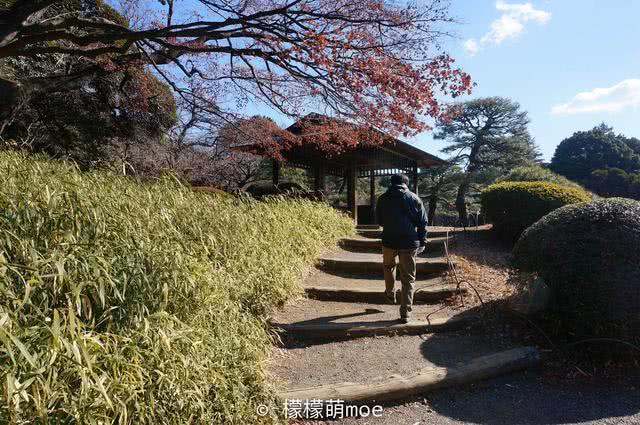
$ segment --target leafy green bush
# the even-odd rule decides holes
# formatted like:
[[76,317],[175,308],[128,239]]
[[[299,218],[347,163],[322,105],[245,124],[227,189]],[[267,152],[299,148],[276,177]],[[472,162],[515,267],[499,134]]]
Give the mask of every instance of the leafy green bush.
[[561,175],[554,172],[549,169],[539,165],[530,165],[528,166],[519,166],[512,169],[505,175],[497,179],[496,182],[513,181],[511,182],[520,181],[543,181],[560,184],[561,186],[572,187],[579,189],[584,189],[581,185],[572,181]]
[[537,272],[549,285],[554,293],[553,311],[557,313],[561,323],[567,326],[572,333],[593,334],[605,328],[609,333],[613,324],[640,325],[640,202],[619,198],[610,198],[589,203],[565,206],[547,215],[526,230],[514,248],[514,254],[517,264],[524,269]]
[[605,197],[622,197],[636,199],[640,199],[640,172],[627,172],[619,168],[605,168],[595,170],[591,173],[590,186],[599,194]]
[[588,193],[580,189],[562,186],[558,184],[546,182],[504,182],[491,185],[484,190],[481,195],[482,208],[488,219],[493,225],[495,230],[506,239],[515,241],[520,234],[529,226],[548,213],[564,205],[587,201],[591,199]]
[[313,202],[273,199],[263,202],[197,193],[168,177],[149,185],[103,173],[83,174],[67,163],[28,158],[20,154],[0,153],[0,375],[3,381],[0,422],[50,421],[57,423],[77,422],[160,423],[251,423],[257,403],[276,403],[263,365],[272,340],[264,323],[270,310],[300,291],[298,283],[302,270],[314,261],[321,250],[352,230],[352,222],[330,208]]

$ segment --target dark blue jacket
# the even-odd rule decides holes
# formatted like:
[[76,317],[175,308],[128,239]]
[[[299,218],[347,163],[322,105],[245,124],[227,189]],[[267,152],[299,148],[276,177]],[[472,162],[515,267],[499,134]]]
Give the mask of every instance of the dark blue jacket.
[[427,216],[422,202],[418,196],[408,190],[407,185],[391,185],[386,192],[380,196],[377,202],[376,212],[378,223],[383,227],[382,238],[382,243],[384,247],[396,249],[411,249],[426,244],[427,232]]

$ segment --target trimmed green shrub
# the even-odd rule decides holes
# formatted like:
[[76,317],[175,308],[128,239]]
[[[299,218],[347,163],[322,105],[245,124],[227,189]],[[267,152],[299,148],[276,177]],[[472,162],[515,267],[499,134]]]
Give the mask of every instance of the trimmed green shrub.
[[254,423],[256,406],[261,402],[274,407],[275,396],[264,366],[272,341],[265,322],[270,310],[301,291],[298,283],[304,268],[313,263],[321,251],[354,230],[350,219],[319,203],[272,198],[264,202],[198,193],[168,177],[147,185],[101,172],[83,174],[69,164],[25,157],[20,154],[0,152],[0,373],[3,389],[0,413],[1,423],[43,422],[64,423]]
[[536,181],[543,181],[560,184],[561,186],[572,187],[579,189],[585,189],[577,183],[572,181],[561,175],[556,173],[549,169],[539,165],[530,165],[528,166],[519,166],[512,169],[505,175],[497,179],[496,182],[512,181],[513,182],[520,181],[518,182],[529,181],[527,182]]
[[621,198],[610,198],[589,203],[565,206],[547,215],[525,231],[514,248],[514,255],[517,264],[524,269],[537,272],[553,290],[554,298],[553,309],[562,323],[575,333],[592,334],[604,329],[611,333],[612,325],[636,325],[636,333],[640,324],[640,202]]
[[591,199],[588,193],[580,189],[562,186],[558,184],[546,182],[504,182],[491,185],[481,193],[481,202],[483,211],[486,215],[489,222],[493,223],[495,231],[506,239],[515,241],[526,228],[550,212],[564,205],[587,201]]

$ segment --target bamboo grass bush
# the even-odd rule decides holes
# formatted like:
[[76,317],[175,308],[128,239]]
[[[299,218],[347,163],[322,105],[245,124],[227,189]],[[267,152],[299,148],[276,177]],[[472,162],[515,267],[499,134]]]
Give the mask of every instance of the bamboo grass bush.
[[197,193],[168,177],[149,185],[100,172],[82,173],[69,164],[0,151],[0,379],[2,383],[0,422],[165,423],[254,423],[257,403],[276,404],[264,365],[272,339],[264,323],[271,310],[299,292],[299,276],[323,249],[354,230],[350,220],[328,207],[306,201],[293,201],[277,198],[262,202]]

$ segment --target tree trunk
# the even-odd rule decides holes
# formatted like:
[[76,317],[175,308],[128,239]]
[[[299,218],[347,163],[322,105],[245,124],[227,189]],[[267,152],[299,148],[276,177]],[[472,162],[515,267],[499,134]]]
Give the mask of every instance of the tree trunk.
[[458,188],[456,199],[455,203],[459,218],[459,222],[465,227],[469,226],[468,225],[468,215],[466,201],[466,197],[469,187],[469,182],[467,178],[465,178]]
[[0,102],[0,120],[4,119],[10,116],[15,106],[17,106],[18,100],[19,89],[20,87],[18,83],[7,79],[0,78],[0,99],[2,99],[2,102]]
[[428,208],[428,225],[433,226],[435,225],[434,221],[437,208],[438,198],[437,196],[431,196],[429,197]]

